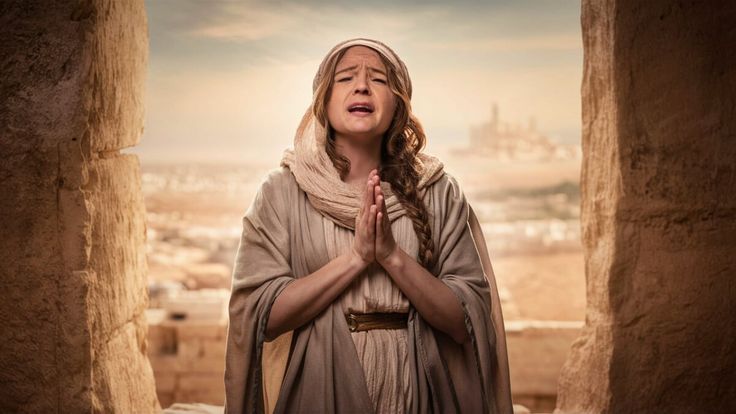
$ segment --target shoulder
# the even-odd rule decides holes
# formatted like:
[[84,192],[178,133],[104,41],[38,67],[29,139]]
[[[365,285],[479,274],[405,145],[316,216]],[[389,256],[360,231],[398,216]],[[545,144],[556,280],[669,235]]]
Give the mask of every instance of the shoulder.
[[288,167],[284,166],[273,168],[267,171],[264,176],[261,185],[266,187],[285,188],[296,185],[296,181],[294,176]]
[[258,192],[267,197],[277,197],[282,198],[288,202],[293,196],[294,191],[297,190],[298,186],[295,177],[288,168],[289,167],[281,166],[268,170],[263,176],[259,186]]
[[431,196],[433,202],[443,205],[466,201],[465,200],[465,194],[459,182],[455,176],[446,171],[427,189]]
[[259,212],[263,213],[269,211],[277,214],[281,219],[286,220],[288,217],[288,212],[294,198],[294,192],[297,188],[295,179],[290,170],[286,167],[278,167],[269,170],[262,176],[249,211],[254,213]]
[[445,171],[428,189],[428,194],[425,196],[428,207],[436,220],[435,224],[442,227],[449,221],[461,220],[468,217],[469,204],[466,198],[465,193],[460,183],[454,175]]

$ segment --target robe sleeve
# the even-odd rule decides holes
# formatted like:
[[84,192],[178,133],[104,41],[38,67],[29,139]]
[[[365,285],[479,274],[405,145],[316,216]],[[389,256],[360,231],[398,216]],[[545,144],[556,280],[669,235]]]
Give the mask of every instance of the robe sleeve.
[[243,229],[235,260],[232,278],[232,290],[229,305],[229,320],[226,349],[225,386],[225,410],[226,414],[257,413],[264,412],[262,373],[262,356],[266,325],[273,301],[287,285],[294,280],[290,264],[289,216],[290,196],[288,178],[283,170],[272,170],[262,183],[243,218]]
[[[461,407],[473,398],[463,394],[478,388],[483,397],[483,411],[506,414],[513,412],[504,326],[498,293],[484,238],[476,217],[456,179],[447,173],[447,180],[439,189],[439,216],[434,220],[441,220],[437,249],[439,255],[434,274],[452,290],[460,302],[464,312],[465,327],[471,340],[462,345],[458,345],[443,335],[435,335],[447,369],[458,395],[458,403]],[[477,370],[477,375],[467,375],[472,370]],[[480,384],[474,384],[476,378],[480,378]],[[474,411],[480,407],[471,406]]]

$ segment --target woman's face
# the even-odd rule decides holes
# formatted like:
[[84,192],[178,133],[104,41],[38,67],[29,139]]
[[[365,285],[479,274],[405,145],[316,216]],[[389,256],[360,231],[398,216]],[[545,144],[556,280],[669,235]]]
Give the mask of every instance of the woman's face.
[[366,142],[376,138],[380,139],[390,126],[396,107],[396,98],[389,88],[386,69],[377,52],[370,48],[362,46],[354,46],[349,48],[339,61],[336,67],[333,87],[327,103],[327,114],[329,122],[337,134],[347,138],[356,139]]

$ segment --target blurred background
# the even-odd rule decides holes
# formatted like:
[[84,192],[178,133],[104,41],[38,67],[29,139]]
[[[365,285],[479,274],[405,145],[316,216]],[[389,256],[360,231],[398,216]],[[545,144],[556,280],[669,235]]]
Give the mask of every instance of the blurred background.
[[140,156],[148,223],[147,229],[150,302],[149,356],[153,366],[162,408],[174,402],[222,403],[226,313],[232,267],[242,227],[241,220],[267,170],[278,167],[283,150],[291,146],[296,126],[311,100],[311,81],[324,55],[334,44],[352,37],[373,37],[391,46],[407,64],[414,85],[413,111],[423,124],[428,140],[425,151],[441,158],[447,171],[457,177],[482,224],[500,291],[506,323],[514,400],[538,413],[554,409],[558,373],[585,317],[585,285],[579,219],[582,48],[579,1],[416,1],[392,2],[147,0],[150,45],[149,68],[146,90],[146,125],[141,145],[126,151]]

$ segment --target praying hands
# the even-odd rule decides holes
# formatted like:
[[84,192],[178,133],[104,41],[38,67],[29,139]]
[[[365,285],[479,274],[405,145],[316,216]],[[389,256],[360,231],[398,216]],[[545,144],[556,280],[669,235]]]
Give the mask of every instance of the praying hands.
[[376,262],[382,264],[399,248],[391,231],[391,226],[385,202],[385,197],[380,186],[380,177],[375,169],[370,172],[364,191],[362,205],[356,218],[355,227],[355,238],[353,246],[353,253],[366,265]]
[[385,203],[385,197],[379,184],[380,179],[375,169],[370,172],[363,198],[363,204],[356,219],[355,236],[353,251],[366,266],[374,261],[381,265],[399,288],[426,321],[436,328],[448,334],[458,343],[463,343],[469,339],[464,322],[464,313],[458,300],[446,285],[400,248],[393,237]]

